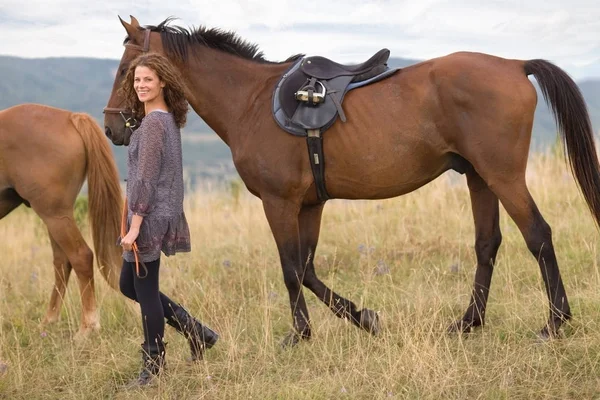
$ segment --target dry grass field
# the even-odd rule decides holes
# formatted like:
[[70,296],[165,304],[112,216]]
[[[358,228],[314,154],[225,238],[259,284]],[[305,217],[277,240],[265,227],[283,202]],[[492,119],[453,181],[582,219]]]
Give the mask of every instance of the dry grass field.
[[95,270],[102,329],[81,342],[72,340],[80,320],[80,300],[73,276],[60,322],[52,326],[41,326],[53,283],[51,251],[44,226],[32,211],[21,207],[0,222],[0,356],[9,366],[0,379],[0,399],[538,399],[600,399],[600,270],[598,264],[598,232],[565,162],[548,154],[531,157],[528,169],[529,187],[544,217],[552,227],[556,252],[574,317],[565,328],[563,338],[540,343],[535,336],[547,319],[548,306],[539,269],[514,224],[501,208],[502,241],[491,289],[486,326],[465,337],[445,334],[449,322],[462,316],[468,302],[475,269],[474,231],[465,177],[448,174],[412,194],[384,201],[330,201],[325,208],[321,236],[315,263],[318,274],[327,284],[356,303],[379,311],[384,329],[376,338],[335,317],[318,299],[305,290],[313,327],[313,338],[292,349],[281,349],[278,344],[291,327],[289,304],[276,249],[259,200],[242,190],[236,194],[224,189],[200,190],[186,197],[186,211],[192,232],[193,253],[163,259],[160,284],[165,292],[181,302],[221,334],[221,339],[200,364],[186,364],[187,342],[166,326],[168,373],[153,387],[138,391],[123,392],[119,386],[137,374],[140,364],[139,345],[143,338],[137,308],[118,293],[110,289]]

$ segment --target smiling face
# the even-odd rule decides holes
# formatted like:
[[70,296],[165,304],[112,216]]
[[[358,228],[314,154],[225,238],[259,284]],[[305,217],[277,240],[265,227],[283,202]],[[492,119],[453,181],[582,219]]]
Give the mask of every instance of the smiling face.
[[[133,130],[126,125],[126,121],[133,116],[132,108],[138,108],[133,103],[131,98],[125,98],[122,89],[128,75],[130,66],[135,59],[142,54],[152,52],[157,48],[162,49],[160,42],[160,35],[154,33],[150,36],[150,31],[142,28],[136,19],[132,17],[131,24],[119,19],[128,34],[124,43],[125,49],[117,70],[111,93],[105,108],[104,123],[106,136],[116,145],[128,145]],[[126,82],[128,87],[133,92],[134,90],[132,80]],[[136,118],[140,119],[139,114]]]
[[135,70],[134,84],[134,88],[140,102],[144,103],[146,108],[155,104],[160,104],[164,103],[164,95],[162,89],[165,85],[165,83],[161,81],[155,71],[145,66],[137,66]]

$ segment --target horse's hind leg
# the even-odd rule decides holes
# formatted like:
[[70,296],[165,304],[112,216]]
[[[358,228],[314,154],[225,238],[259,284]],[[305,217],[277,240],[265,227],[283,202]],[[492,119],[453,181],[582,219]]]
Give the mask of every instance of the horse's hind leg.
[[[14,190],[8,189],[0,192],[0,219],[1,219],[21,204],[22,200]],[[4,362],[0,360],[0,376],[4,375],[8,369],[8,365]]]
[[91,331],[99,329],[100,326],[96,308],[95,293],[93,275],[93,253],[87,245],[75,223],[73,216],[65,212],[60,216],[51,216],[41,215],[48,228],[50,234],[65,254],[78,278],[80,293],[82,304],[82,316],[78,337],[84,336]]
[[342,297],[330,289],[317,277],[313,262],[316,248],[319,237],[322,213],[325,204],[320,205],[302,207],[299,216],[299,225],[301,252],[301,258],[304,269],[304,275],[303,284],[308,288],[322,301],[330,308],[337,317],[346,318],[355,325],[364,329],[373,334],[379,333],[379,316],[373,311],[368,309],[358,310],[355,304],[351,301]]
[[472,167],[466,174],[468,186],[470,191],[472,210],[475,226],[475,248],[477,264],[472,294],[469,305],[462,319],[452,324],[449,328],[449,332],[468,332],[474,327],[484,325],[486,307],[496,256],[502,240],[499,224],[499,203],[498,198]]
[[55,276],[55,284],[52,292],[48,309],[44,320],[44,324],[54,323],[54,322],[58,321],[62,304],[68,283],[72,267],[66,255],[49,232],[49,235],[53,253],[53,260]]
[[562,323],[571,318],[571,313],[562,279],[559,270],[553,245],[551,228],[543,218],[527,188],[524,177],[516,181],[508,182],[502,181],[493,185],[492,189],[498,196],[503,205],[520,230],[530,251],[538,262],[544,282],[550,305],[550,313],[548,322],[539,335],[544,339],[557,334]]

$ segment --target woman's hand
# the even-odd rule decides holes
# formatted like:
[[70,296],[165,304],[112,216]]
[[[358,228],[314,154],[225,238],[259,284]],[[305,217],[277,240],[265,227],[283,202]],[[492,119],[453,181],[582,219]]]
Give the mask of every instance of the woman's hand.
[[132,247],[139,234],[139,229],[136,229],[132,227],[126,235],[122,238],[120,243],[124,251],[132,251]]

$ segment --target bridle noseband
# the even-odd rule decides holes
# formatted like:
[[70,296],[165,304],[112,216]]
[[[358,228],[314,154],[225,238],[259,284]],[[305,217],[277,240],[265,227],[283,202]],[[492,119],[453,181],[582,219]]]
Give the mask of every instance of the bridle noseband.
[[[134,118],[131,110],[125,108],[121,108],[105,107],[103,110],[103,114],[118,114],[122,117],[126,129],[130,129],[132,132],[138,125],[138,121]],[[144,45],[142,46],[137,45],[129,43],[125,43],[124,46],[146,53],[149,51],[150,37],[151,29],[145,29],[144,34]]]

